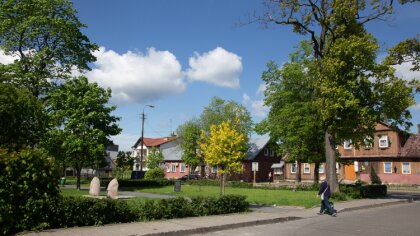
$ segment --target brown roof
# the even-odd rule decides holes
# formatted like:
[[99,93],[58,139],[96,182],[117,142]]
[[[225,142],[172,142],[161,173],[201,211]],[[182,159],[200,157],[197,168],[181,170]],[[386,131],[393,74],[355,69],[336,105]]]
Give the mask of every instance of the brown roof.
[[420,158],[420,134],[414,134],[409,137],[401,151],[401,157]]

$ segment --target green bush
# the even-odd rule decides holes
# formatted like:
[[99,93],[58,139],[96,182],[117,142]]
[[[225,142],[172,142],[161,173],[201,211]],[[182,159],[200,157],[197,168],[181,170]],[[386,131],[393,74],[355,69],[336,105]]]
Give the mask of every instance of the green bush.
[[118,223],[131,222],[137,220],[137,214],[131,210],[128,204],[124,201],[117,201],[109,199],[97,199],[78,197],[63,197],[60,202],[60,208],[54,212],[61,217],[56,224],[60,227],[87,226],[92,225],[100,225],[112,223]]
[[245,201],[245,197],[236,195],[227,195],[220,197],[195,197],[190,200],[185,199],[180,197],[172,199],[152,200],[148,200],[133,208],[139,213],[139,220],[146,221],[150,220],[178,218],[195,216],[199,216],[223,214],[241,212],[247,211],[249,207],[249,203]]
[[357,199],[361,198],[360,189],[362,185],[360,184],[362,183],[358,183],[349,185],[345,184],[340,184],[339,186],[340,192],[348,196],[353,199]]
[[361,197],[366,198],[377,198],[386,197],[387,195],[387,186],[385,185],[364,185],[366,186],[361,186],[360,191]]
[[380,178],[377,174],[374,168],[373,167],[372,165],[370,175],[370,179],[372,184],[377,184],[381,185],[382,183],[381,179]]
[[164,172],[164,170],[160,168],[153,168],[155,169],[151,169],[146,172],[144,178],[146,180],[157,179],[161,179],[165,177]]
[[24,149],[19,152],[9,152],[0,149],[0,234],[12,234],[23,230],[32,229],[38,229],[48,227],[51,216],[46,213],[49,204],[55,205],[59,198],[58,181],[58,172],[52,159],[44,152],[38,149]]

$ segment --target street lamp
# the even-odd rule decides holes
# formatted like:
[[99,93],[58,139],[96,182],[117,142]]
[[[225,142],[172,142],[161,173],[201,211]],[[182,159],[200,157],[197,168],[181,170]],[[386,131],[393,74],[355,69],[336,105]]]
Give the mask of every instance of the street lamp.
[[152,105],[146,105],[143,107],[142,118],[142,122],[141,137],[141,141],[140,158],[140,176],[143,177],[143,153],[144,137],[144,122],[145,118],[144,109],[147,107],[154,108],[154,106]]

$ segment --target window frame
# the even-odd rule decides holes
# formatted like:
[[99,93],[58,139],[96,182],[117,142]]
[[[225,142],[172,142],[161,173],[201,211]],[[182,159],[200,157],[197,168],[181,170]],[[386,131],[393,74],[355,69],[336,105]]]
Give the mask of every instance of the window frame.
[[364,149],[368,150],[373,148],[374,140],[372,137],[369,136],[365,138],[364,141]]
[[264,156],[269,156],[269,149],[268,148],[264,148]]
[[[310,174],[311,173],[310,168],[310,166],[311,168],[310,163],[304,163],[304,169],[303,167],[304,171],[303,170],[304,174]],[[307,168],[308,170],[309,171],[306,170]]]
[[180,173],[185,173],[186,169],[186,167],[185,163],[181,163],[180,169]]
[[[318,168],[318,173],[320,174],[324,174],[325,170],[325,168],[324,163],[320,163],[319,167]],[[322,170],[321,168],[322,166]]]
[[[378,140],[379,142],[379,148],[389,148],[390,144],[389,146],[390,142],[389,137],[388,135],[381,135]],[[387,142],[386,143],[386,146],[381,143],[383,141]]]
[[[295,163],[291,163],[291,174],[296,174],[297,172],[297,162],[293,162]],[[294,168],[294,172],[293,170]]]
[[[383,162],[383,165],[384,169],[383,170],[384,174],[392,174],[392,169],[393,167],[392,162]],[[390,171],[388,173],[386,170],[386,164],[390,164],[390,168],[389,166]]]
[[[402,162],[401,164],[401,168],[402,174],[411,174],[411,163],[409,162]],[[404,171],[404,164],[408,164],[408,173]]]
[[175,173],[177,168],[177,167],[176,163],[171,163],[171,171],[169,172]]

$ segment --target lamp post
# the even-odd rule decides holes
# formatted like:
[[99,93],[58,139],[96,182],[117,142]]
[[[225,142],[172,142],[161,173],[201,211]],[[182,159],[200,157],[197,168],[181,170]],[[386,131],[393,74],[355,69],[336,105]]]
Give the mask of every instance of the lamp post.
[[143,153],[144,137],[144,122],[145,118],[144,109],[147,107],[154,108],[154,106],[152,105],[145,105],[143,108],[142,116],[142,120],[141,137],[141,141],[140,158],[140,175],[142,178],[143,174]]

